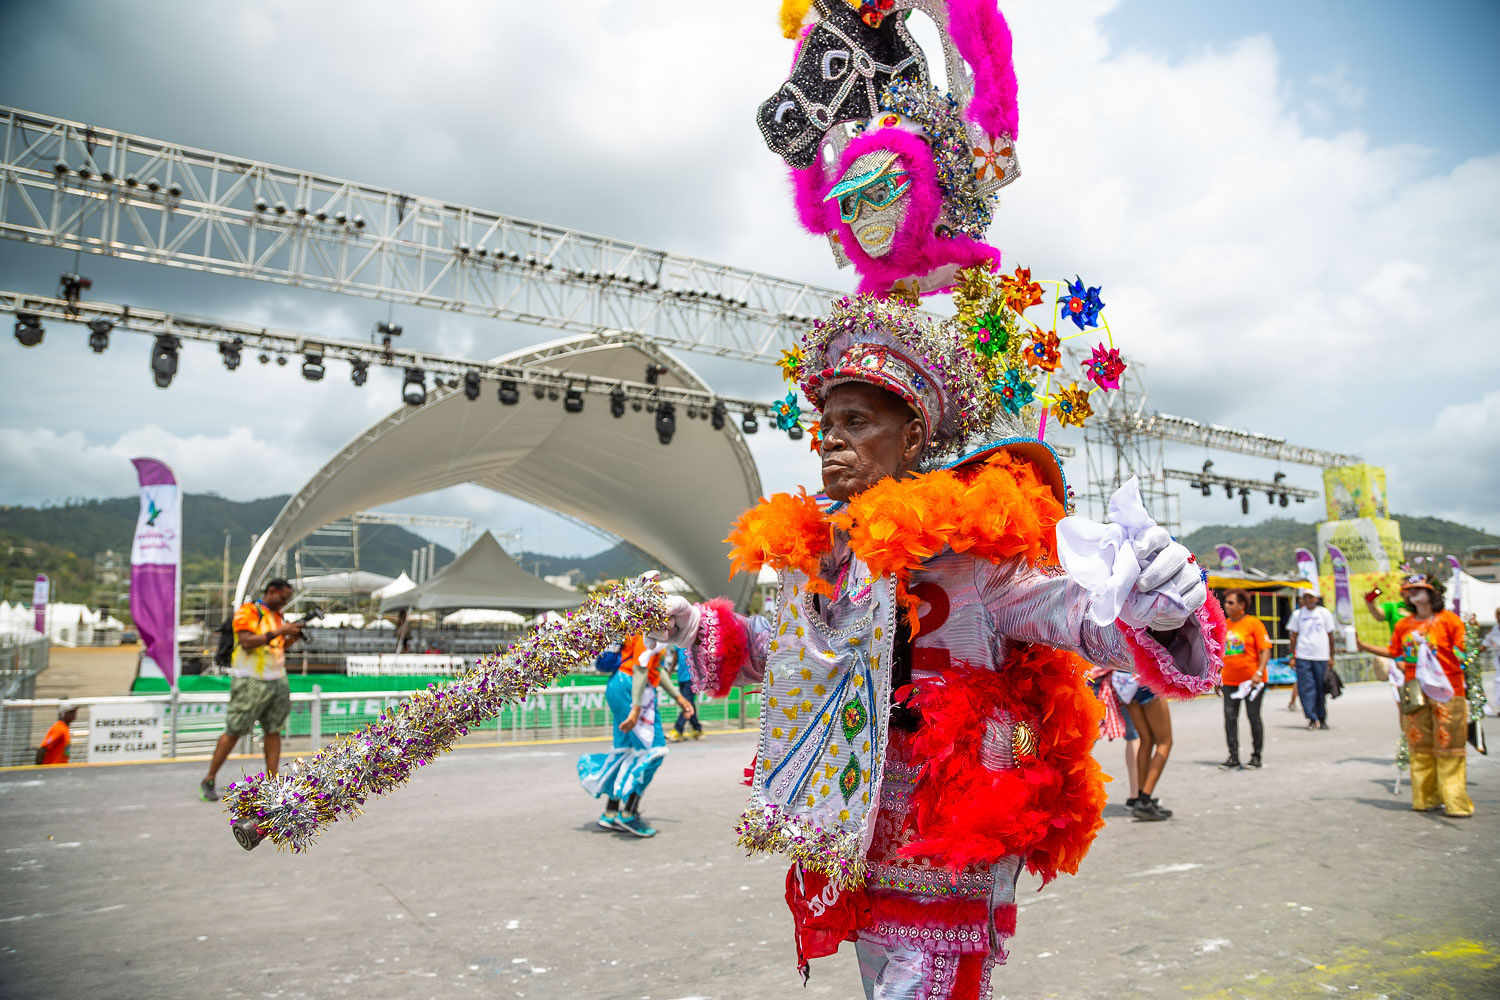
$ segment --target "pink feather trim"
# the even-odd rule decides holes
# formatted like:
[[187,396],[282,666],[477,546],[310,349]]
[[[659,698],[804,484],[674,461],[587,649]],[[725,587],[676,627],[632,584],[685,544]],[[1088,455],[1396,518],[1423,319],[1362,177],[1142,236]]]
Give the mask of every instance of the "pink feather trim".
[[967,110],[967,117],[994,138],[1004,133],[1018,139],[1017,85],[1012,54],[1012,34],[994,0],[948,0],[949,16],[948,30],[961,55],[972,69],[975,83],[973,98]]
[[1201,676],[1191,676],[1178,670],[1171,654],[1144,629],[1117,622],[1134,659],[1136,678],[1157,695],[1173,700],[1183,700],[1212,691],[1219,683],[1227,625],[1218,601],[1210,594],[1204,605],[1194,613],[1207,658],[1207,667]]
[[734,612],[733,604],[724,598],[715,598],[702,605],[698,639],[695,647],[693,679],[696,687],[715,698],[727,696],[741,670],[748,661],[748,641],[745,625]]

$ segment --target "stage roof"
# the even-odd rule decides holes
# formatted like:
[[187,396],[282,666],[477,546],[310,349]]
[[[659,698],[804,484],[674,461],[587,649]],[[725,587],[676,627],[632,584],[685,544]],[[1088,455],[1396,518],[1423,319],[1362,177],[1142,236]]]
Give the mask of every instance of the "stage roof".
[[497,609],[535,612],[575,608],[582,603],[586,595],[558,587],[528,573],[506,553],[491,533],[485,532],[472,546],[441,571],[415,588],[381,599],[380,612],[409,608],[419,610],[476,609]]
[[[603,529],[630,542],[705,595],[724,595],[744,607],[755,583],[752,575],[730,578],[725,535],[733,520],[761,496],[760,479],[735,419],[716,432],[707,419],[691,419],[680,410],[672,444],[659,443],[650,413],[628,410],[622,419],[611,417],[606,399],[590,395],[582,413],[566,414],[560,401],[536,399],[526,390],[519,405],[503,406],[496,400],[494,383],[487,383],[480,398],[470,402],[459,388],[432,388],[423,407],[403,406],[355,437],[288,501],[253,549],[239,579],[240,596],[267,578],[282,552],[320,526],[354,513],[462,483],[473,483],[542,506]],[[537,364],[610,378],[640,380],[648,362],[666,366],[661,384],[708,389],[705,383],[677,358],[642,342],[582,336],[532,348],[499,359],[500,363]]]

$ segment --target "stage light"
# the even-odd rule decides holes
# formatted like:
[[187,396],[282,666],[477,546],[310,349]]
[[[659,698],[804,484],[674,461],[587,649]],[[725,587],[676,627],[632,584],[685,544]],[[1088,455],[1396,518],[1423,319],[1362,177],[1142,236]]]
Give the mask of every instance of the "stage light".
[[714,405],[711,411],[711,425],[714,430],[718,431],[723,429],[726,422],[727,412],[727,408],[722,401],[718,401]]
[[626,394],[622,387],[617,386],[610,392],[610,411],[612,416],[617,419],[624,417],[626,406]]
[[178,369],[178,354],[181,344],[178,337],[168,334],[156,336],[150,359],[150,366],[156,386],[166,388],[170,385]]
[[386,363],[391,361],[392,338],[400,336],[404,329],[396,323],[380,321],[375,324],[375,335],[381,338],[382,347],[386,354]]
[[465,397],[470,401],[474,401],[478,399],[481,391],[481,378],[478,372],[470,371],[465,373],[463,380],[464,392]]
[[270,362],[270,355],[263,351],[256,357],[261,365],[268,365]]
[[1305,498],[1301,496],[1294,497],[1296,503],[1300,504],[1305,502]]
[[1226,492],[1226,498],[1233,499],[1235,494],[1234,491],[1234,487],[1227,482],[1224,487]]
[[304,355],[304,360],[301,367],[302,376],[308,381],[313,382],[321,381],[324,377],[326,372],[323,362],[323,356],[317,353],[309,352]]
[[92,286],[91,279],[72,272],[65,272],[60,275],[59,284],[59,297],[65,300],[68,304],[69,313],[75,312],[83,292]]
[[540,385],[535,385],[532,390],[534,398],[539,401],[545,399],[546,395],[546,390],[544,386]]
[[645,379],[648,384],[654,385],[658,384],[659,376],[667,373],[667,366],[656,363],[650,363],[646,366],[645,373]]
[[741,426],[742,432],[747,435],[758,433],[758,421],[753,411],[748,410],[743,413]]
[[555,387],[547,389],[546,395],[549,401],[555,402],[560,398],[558,390]]
[[1203,483],[1200,488],[1201,496],[1206,497],[1211,496],[1212,490],[1211,484]]
[[579,413],[583,411],[584,407],[584,401],[582,393],[573,385],[570,384],[564,396],[564,408],[567,413]]
[[520,399],[520,393],[517,384],[514,380],[501,380],[498,392],[499,403],[508,406],[516,405]]
[[218,349],[225,368],[230,371],[236,370],[241,365],[241,354],[243,347],[243,339],[236,336],[232,341],[220,343]]
[[351,364],[351,383],[357,387],[362,386],[366,383],[368,376],[368,362],[361,358],[355,358]]
[[802,439],[804,435],[803,428],[798,424],[793,424],[787,431],[788,438],[793,441],[798,441]]
[[1249,490],[1242,487],[1239,491],[1242,513],[1249,514]]
[[90,333],[88,340],[89,347],[95,354],[102,354],[108,349],[110,334],[114,325],[111,321],[103,319],[95,319],[88,322]]
[[17,312],[14,328],[14,334],[17,341],[24,347],[33,347],[38,345],[42,342],[44,335],[44,329],[37,314],[26,312]]
[[425,404],[427,396],[424,373],[419,368],[406,368],[402,390],[402,398],[407,405],[418,406]]
[[288,359],[285,355],[279,354],[276,357],[275,361],[278,367],[285,367],[288,363]]
[[1278,498],[1279,506],[1284,508],[1288,506],[1288,495],[1285,493],[1281,493]]
[[655,417],[655,428],[662,445],[670,445],[676,428],[675,413],[675,406],[669,402],[664,402],[659,405]]
[[635,412],[641,412],[643,408],[642,400],[636,400],[632,400],[630,405],[632,410]]

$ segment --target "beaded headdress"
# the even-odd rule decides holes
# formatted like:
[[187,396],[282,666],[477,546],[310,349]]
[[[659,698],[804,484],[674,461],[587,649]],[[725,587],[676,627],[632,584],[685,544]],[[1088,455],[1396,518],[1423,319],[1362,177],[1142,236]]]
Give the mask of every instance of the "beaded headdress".
[[[932,467],[1000,440],[1044,439],[1049,420],[1063,426],[1082,426],[1093,413],[1091,394],[1119,389],[1126,367],[1102,314],[1101,289],[1075,281],[1033,281],[1028,268],[997,276],[980,267],[958,273],[953,292],[957,313],[944,321],[919,311],[913,298],[861,295],[838,300],[826,318],[816,322],[797,347],[784,352],[779,366],[793,390],[777,405],[777,426],[810,430],[816,448],[820,429],[816,422],[804,424],[796,390],[800,388],[815,409],[821,409],[832,386],[859,380],[892,392],[909,404],[923,423],[927,440],[921,464]],[[1064,358],[1064,343],[1083,337],[1099,337],[1090,354]],[[1076,375],[1066,369],[1076,362]]]

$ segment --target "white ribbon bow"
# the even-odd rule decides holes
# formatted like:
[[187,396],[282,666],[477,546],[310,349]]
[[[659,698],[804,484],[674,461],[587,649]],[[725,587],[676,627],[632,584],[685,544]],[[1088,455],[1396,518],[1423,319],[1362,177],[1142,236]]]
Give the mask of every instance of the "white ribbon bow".
[[1133,590],[1143,568],[1132,543],[1157,525],[1142,504],[1138,479],[1133,476],[1111,496],[1109,504],[1110,523],[1102,524],[1080,516],[1068,516],[1059,521],[1056,531],[1059,558],[1068,574],[1091,594],[1089,614],[1095,625],[1107,626],[1120,619],[1135,627],[1146,627],[1158,610],[1162,599],[1186,612],[1190,610],[1170,589],[1143,594]]

